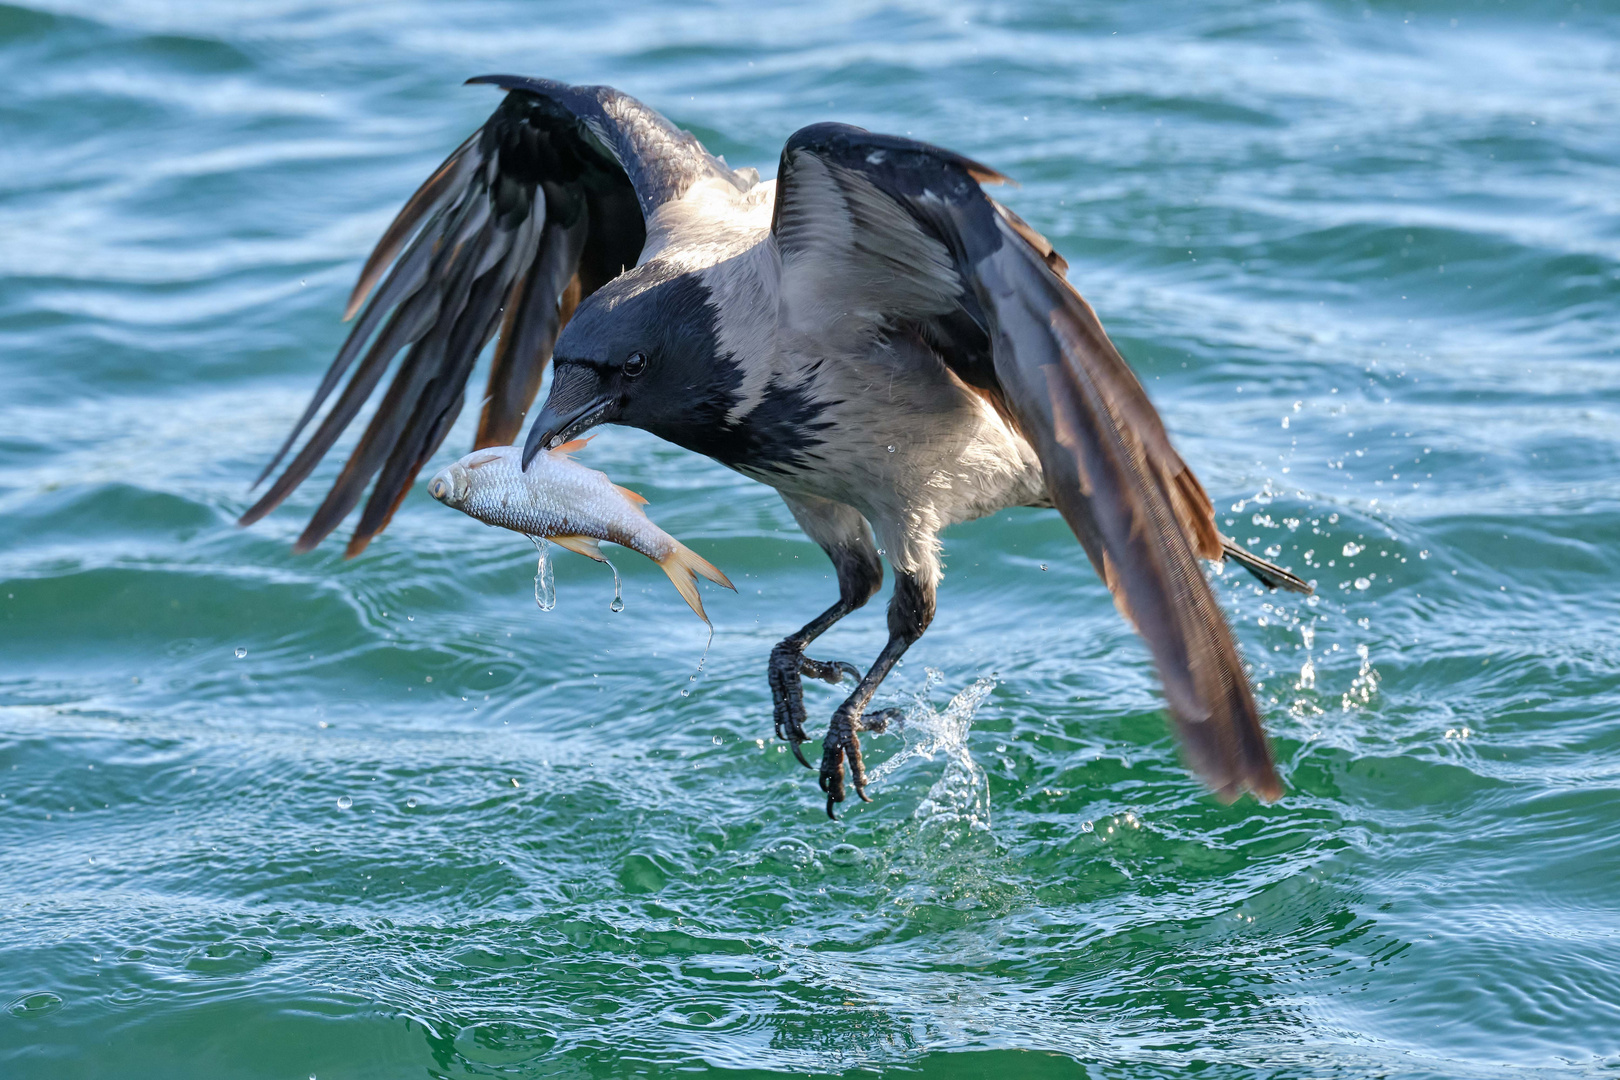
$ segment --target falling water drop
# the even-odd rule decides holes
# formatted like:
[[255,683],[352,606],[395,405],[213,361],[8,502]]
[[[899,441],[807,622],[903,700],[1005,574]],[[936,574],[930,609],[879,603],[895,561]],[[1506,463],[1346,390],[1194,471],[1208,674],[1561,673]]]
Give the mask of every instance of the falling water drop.
[[897,449],[896,445],[892,444],[888,444],[886,448],[888,453],[895,453]]
[[407,799],[405,804],[408,809],[415,809],[418,805],[418,801],[414,798]]
[[339,809],[346,810],[352,807],[353,804],[351,796],[343,795],[336,800],[336,804]]
[[556,602],[554,578],[549,552],[549,542],[542,537],[530,536],[538,554],[537,572],[535,578],[535,597],[537,605],[542,611],[550,611],[554,609]]
[[[693,683],[703,671],[709,649],[712,645],[714,634],[712,623],[709,627],[708,638],[696,669],[694,673],[689,676],[689,684]],[[689,697],[691,692],[690,685],[680,690],[681,697]]]
[[608,565],[614,576],[614,595],[610,605],[610,611],[617,613],[624,609],[624,603],[622,597],[621,580],[616,568],[609,560],[602,560]]
[[235,657],[239,659],[245,658],[247,651],[244,647],[236,647],[234,650]]

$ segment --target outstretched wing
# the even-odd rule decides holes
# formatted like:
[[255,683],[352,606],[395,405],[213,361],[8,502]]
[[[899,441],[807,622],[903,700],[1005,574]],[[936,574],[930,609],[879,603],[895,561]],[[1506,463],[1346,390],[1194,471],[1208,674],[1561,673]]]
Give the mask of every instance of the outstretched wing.
[[400,350],[406,353],[368,426],[333,487],[295,546],[300,552],[315,547],[357,505],[373,477],[378,478],[345,554],[355,556],[384,528],[420,469],[440,444],[463,406],[467,379],[482,348],[500,332],[474,448],[511,443],[535,395],[558,334],[580,300],[639,260],[653,212],[703,179],[716,178],[742,188],[750,184],[705,151],[699,142],[638,101],[609,87],[580,87],[513,76],[486,76],[469,81],[496,85],[509,92],[489,120],[430,176],[387,229],[361,273],[344,318],[365,307],[299,421],[258,481],[273,472],[352,367],[347,384],[292,462],[240,521],[245,526],[266,515],[307,477],[375,390]]
[[1210,499],[1172,446],[1154,406],[1086,303],[1061,275],[1065,265],[1042,236],[983,193],[979,183],[1005,179],[985,166],[929,145],[835,124],[804,128],[788,140],[781,159],[773,230],[781,262],[781,290],[788,319],[812,327],[836,311],[840,334],[913,334],[928,342],[959,377],[988,396],[1037,451],[1051,496],[1126,615],[1149,644],[1191,763],[1219,795],[1233,799],[1246,788],[1269,800],[1281,793],[1243,664],[1197,559],[1222,557],[1222,544]]

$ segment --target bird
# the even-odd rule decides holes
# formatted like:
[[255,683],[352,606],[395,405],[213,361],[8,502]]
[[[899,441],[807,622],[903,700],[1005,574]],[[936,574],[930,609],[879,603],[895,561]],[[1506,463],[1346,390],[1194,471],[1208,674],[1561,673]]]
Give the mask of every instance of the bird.
[[[468,79],[504,92],[494,112],[408,199],[363,266],[343,318],[358,318],[297,423],[255,483],[267,480],[335,392],[336,400],[240,524],[261,520],[309,476],[391,369],[395,372],[362,435],[294,547],[307,552],[333,531],[371,489],[345,553],[356,557],[385,527],[463,408],[476,359],[495,340],[473,448],[514,444],[550,364],[551,388],[523,443],[522,464],[605,423],[636,427],[770,486],[836,569],[838,599],[771,650],[767,664],[775,733],[809,769],[802,679],[855,683],[823,736],[819,780],[829,818],[851,791],[869,803],[860,732],[885,730],[898,711],[868,708],[880,684],[935,617],[943,528],[1017,506],[1052,508],[1066,521],[1121,613],[1147,644],[1187,763],[1220,800],[1283,794],[1244,663],[1199,560],[1233,559],[1267,586],[1309,593],[1311,585],[1220,534],[1210,497],[1173,445],[1160,416],[1046,237],[985,190],[1009,180],[995,169],[931,144],[835,122],[811,123],[785,140],[774,181],[710,154],[696,137],[621,90],[512,75]],[[806,655],[819,636],[881,591],[885,558],[894,576],[886,643],[868,669]]]

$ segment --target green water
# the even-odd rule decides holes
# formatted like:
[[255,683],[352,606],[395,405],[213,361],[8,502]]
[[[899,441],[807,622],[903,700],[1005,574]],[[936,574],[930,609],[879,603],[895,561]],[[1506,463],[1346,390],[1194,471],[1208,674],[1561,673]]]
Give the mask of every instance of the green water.
[[[932,1076],[1614,1076],[1620,1068],[1620,100],[1620,19],[1608,3],[819,4],[197,3],[71,2],[0,7],[0,1010],[0,1073],[7,1077],[359,1078],[898,1073]],[[1149,662],[1053,512],[1019,511],[951,531],[938,620],[878,698],[912,712],[906,733],[867,739],[877,801],[828,823],[813,779],[771,737],[767,651],[835,595],[829,566],[767,489],[636,432],[606,429],[584,460],[651,498],[654,518],[731,574],[740,594],[708,594],[718,633],[699,679],[704,631],[651,563],[625,555],[626,611],[613,615],[607,569],[560,554],[556,611],[535,609],[529,545],[445,510],[418,489],[362,559],[289,553],[323,482],[250,531],[233,527],[255,474],[297,414],[344,331],[337,318],[361,260],[403,198],[495,103],[461,79],[493,70],[618,84],[767,176],[792,129],[830,117],[943,142],[1020,178],[1007,201],[1058,244],[1238,537],[1319,581],[1319,600],[1261,595],[1235,573],[1217,579],[1265,703],[1288,795],[1273,807],[1216,805],[1177,762]],[[830,633],[821,654],[866,663],[885,637],[880,603]],[[818,726],[839,698],[815,683],[807,691]],[[466,451],[469,415],[440,456]]]

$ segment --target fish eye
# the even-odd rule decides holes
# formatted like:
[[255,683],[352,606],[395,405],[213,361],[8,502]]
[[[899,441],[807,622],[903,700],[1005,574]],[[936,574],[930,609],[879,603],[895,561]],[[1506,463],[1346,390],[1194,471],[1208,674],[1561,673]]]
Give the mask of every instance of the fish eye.
[[624,363],[623,370],[626,376],[633,378],[638,376],[644,372],[647,366],[647,359],[644,353],[638,351],[630,354]]
[[444,477],[434,478],[428,489],[430,496],[438,500],[442,501],[448,497],[450,493],[450,485]]

